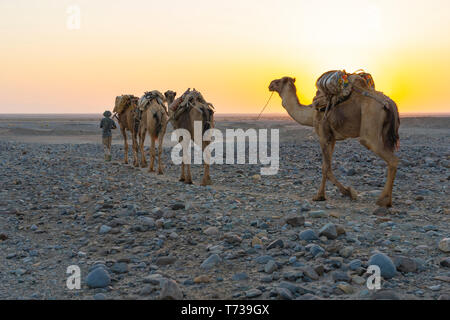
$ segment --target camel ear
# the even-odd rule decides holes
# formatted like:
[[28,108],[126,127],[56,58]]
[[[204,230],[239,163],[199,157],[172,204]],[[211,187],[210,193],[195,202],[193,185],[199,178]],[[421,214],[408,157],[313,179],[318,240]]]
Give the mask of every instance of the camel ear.
[[296,81],[296,78],[293,78],[293,83],[297,82]]

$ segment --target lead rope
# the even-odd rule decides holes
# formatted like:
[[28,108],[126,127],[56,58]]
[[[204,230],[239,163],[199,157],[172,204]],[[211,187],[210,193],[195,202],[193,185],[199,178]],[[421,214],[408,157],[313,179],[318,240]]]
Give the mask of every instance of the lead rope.
[[262,110],[258,116],[256,120],[259,120],[262,114],[268,105],[274,93],[274,92],[273,90],[270,96]]

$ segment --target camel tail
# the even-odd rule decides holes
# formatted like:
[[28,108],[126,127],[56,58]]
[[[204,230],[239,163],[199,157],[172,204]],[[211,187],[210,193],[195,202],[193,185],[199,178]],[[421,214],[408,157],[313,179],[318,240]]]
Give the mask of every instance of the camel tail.
[[160,111],[155,111],[153,114],[153,116],[155,120],[156,126],[156,131],[155,129],[156,135],[157,136],[159,136],[160,133],[162,128],[162,115]]
[[211,121],[212,121],[212,117],[213,111],[208,108],[204,108],[202,109],[203,127],[203,133],[212,128]]
[[383,107],[387,113],[385,121],[383,125],[383,140],[385,147],[392,151],[398,151],[400,144],[399,134],[398,132],[400,124],[400,119],[397,106],[393,100],[389,99],[387,104]]

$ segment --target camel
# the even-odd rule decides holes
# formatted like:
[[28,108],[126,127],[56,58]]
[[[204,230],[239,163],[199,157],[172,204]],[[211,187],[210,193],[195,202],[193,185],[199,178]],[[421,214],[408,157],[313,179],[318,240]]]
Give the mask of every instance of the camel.
[[278,93],[282,100],[282,105],[293,119],[301,125],[313,127],[318,136],[322,154],[322,180],[317,194],[312,200],[317,201],[326,201],[325,190],[327,180],[331,181],[339,189],[341,193],[355,200],[357,195],[353,188],[343,186],[335,177],[331,169],[332,156],[336,141],[344,140],[350,138],[359,138],[359,142],[384,160],[387,164],[387,179],[383,190],[377,201],[377,205],[384,207],[392,207],[392,190],[399,160],[394,152],[399,142],[398,131],[400,123],[398,111],[395,102],[380,92],[370,89],[354,90],[347,99],[328,110],[325,118],[323,109],[317,109],[312,105],[302,105],[298,100],[294,78],[284,77],[273,81],[269,84],[269,90]]
[[[175,129],[185,129],[190,133],[191,141],[194,136],[194,122],[197,121],[201,122],[202,131],[202,135],[209,129],[214,128],[214,113],[212,104],[206,102],[200,92],[188,89],[183,95],[175,100],[170,104],[168,109],[169,115],[169,119]],[[183,161],[181,165],[181,175],[179,180],[187,184],[192,184],[192,179],[190,167],[190,164]],[[201,183],[202,186],[211,185],[209,161],[204,161],[204,174]],[[202,141],[202,152],[210,143],[210,141]],[[182,142],[182,136],[178,142]]]
[[176,92],[175,92],[171,90],[167,90],[164,94],[164,95],[166,99],[168,107],[169,106],[172,104],[175,99],[176,95]]
[[138,146],[137,137],[139,122],[137,111],[138,98],[134,96],[130,95],[124,95],[116,97],[114,112],[120,126],[120,129],[124,139],[124,163],[128,165],[128,150],[127,131],[130,131],[132,139],[133,164],[136,168],[139,165],[137,151],[138,153]]
[[146,92],[139,100],[138,107],[142,113],[141,124],[139,128],[139,143],[141,155],[141,166],[145,168],[146,164],[144,149],[144,144],[147,131],[151,139],[150,152],[150,159],[149,172],[154,172],[154,164],[156,152],[155,149],[156,148],[155,143],[158,139],[158,174],[163,174],[163,167],[161,161],[161,156],[163,149],[163,141],[166,130],[168,119],[168,114],[165,106],[164,105],[165,98],[159,91],[155,90],[150,92]]

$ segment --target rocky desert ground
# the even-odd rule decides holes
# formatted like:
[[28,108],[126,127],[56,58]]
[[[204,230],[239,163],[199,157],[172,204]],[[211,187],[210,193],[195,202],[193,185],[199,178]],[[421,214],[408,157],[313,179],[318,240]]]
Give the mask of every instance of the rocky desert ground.
[[[448,188],[450,179],[450,118],[402,118],[400,162],[394,189],[393,209],[378,209],[374,203],[384,184],[386,168],[383,161],[353,140],[337,143],[333,167],[338,180],[357,189],[359,200],[353,201],[341,196],[335,187],[328,183],[326,203],[311,201],[318,187],[321,174],[321,155],[316,136],[310,128],[302,127],[286,117],[264,118],[257,122],[251,117],[217,117],[216,128],[280,128],[280,170],[276,176],[260,176],[260,165],[216,165],[211,168],[212,186],[199,187],[202,171],[201,165],[193,165],[193,186],[178,182],[180,168],[171,162],[169,142],[164,151],[165,175],[159,175],[123,163],[123,144],[118,131],[113,136],[113,161],[105,164],[98,125],[100,118],[93,116],[0,116],[0,299],[349,299],[450,299],[450,214]],[[368,265],[379,265],[382,273],[381,290],[369,290],[366,284]],[[68,290],[67,285],[67,267],[77,265],[81,271],[81,289]]]

